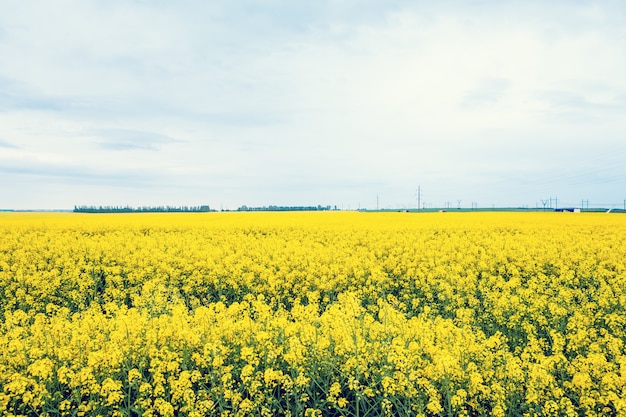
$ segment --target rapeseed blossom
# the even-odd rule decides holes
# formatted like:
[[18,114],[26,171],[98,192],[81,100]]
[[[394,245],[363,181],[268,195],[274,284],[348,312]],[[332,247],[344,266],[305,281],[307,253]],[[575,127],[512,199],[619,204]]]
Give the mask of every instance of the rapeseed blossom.
[[619,215],[535,213],[425,213],[237,213],[92,215],[0,213],[0,408],[6,416],[74,415],[215,416],[286,416],[363,415],[626,416],[626,241],[626,219]]

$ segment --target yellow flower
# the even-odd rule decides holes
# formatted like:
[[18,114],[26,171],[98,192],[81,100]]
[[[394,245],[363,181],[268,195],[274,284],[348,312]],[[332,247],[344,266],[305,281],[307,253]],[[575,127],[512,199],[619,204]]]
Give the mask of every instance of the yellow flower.
[[134,368],[128,372],[128,382],[129,384],[133,384],[138,382],[142,380],[142,375],[140,371],[138,369]]
[[246,398],[240,403],[239,404],[239,410],[245,414],[246,413],[252,410],[253,410],[254,406],[253,402]]
[[154,405],[156,409],[157,409],[161,416],[166,417],[172,417],[175,415],[175,411],[173,405],[161,398],[157,398],[154,402]]
[[105,404],[108,406],[113,405],[119,403],[123,399],[123,395],[121,391],[122,384],[120,381],[116,381],[110,378],[106,378],[101,385],[101,389],[100,394],[105,400]]
[[[164,415],[272,415],[274,405],[286,400],[305,408],[324,397],[347,415],[355,414],[356,404],[347,401],[355,395],[363,413],[390,415],[397,411],[392,404],[411,404],[413,413],[442,414],[447,405],[459,416],[518,414],[541,407],[545,415],[623,414],[626,323],[624,317],[626,270],[626,224],[619,215],[560,216],[555,213],[495,213],[421,214],[332,212],[328,213],[208,213],[201,215],[98,215],[0,213],[0,318],[0,409],[42,415],[58,400],[61,414],[75,408],[76,415],[120,414],[124,394],[146,417]],[[56,399],[58,388],[71,393],[71,397]],[[324,410],[307,408],[306,415],[321,415]],[[520,409],[506,409],[521,399]]]
[[307,417],[320,417],[323,415],[321,410],[312,408],[307,408],[305,411],[304,416]]

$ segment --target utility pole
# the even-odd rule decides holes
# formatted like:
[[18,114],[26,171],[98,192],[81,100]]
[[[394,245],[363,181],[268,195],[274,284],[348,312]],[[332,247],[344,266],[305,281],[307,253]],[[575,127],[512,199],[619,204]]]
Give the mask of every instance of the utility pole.
[[379,209],[379,196],[377,193],[377,201],[376,208],[378,212]]
[[421,187],[422,186],[418,185],[417,192],[417,209],[420,210],[421,198]]
[[458,206],[459,211],[461,207],[461,200],[457,200]]

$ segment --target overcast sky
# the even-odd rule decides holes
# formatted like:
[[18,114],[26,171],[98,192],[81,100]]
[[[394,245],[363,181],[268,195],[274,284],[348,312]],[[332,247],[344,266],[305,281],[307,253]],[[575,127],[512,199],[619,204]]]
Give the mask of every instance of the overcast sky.
[[542,206],[542,200],[558,196],[559,205],[623,205],[626,198],[626,3],[622,1],[375,1],[371,0],[261,1],[96,1],[74,0],[46,1],[0,0],[0,208],[71,208],[75,205],[208,205],[217,209],[235,209],[242,205],[336,205],[341,208],[415,207],[418,184],[421,188],[421,202],[433,207],[458,206]]

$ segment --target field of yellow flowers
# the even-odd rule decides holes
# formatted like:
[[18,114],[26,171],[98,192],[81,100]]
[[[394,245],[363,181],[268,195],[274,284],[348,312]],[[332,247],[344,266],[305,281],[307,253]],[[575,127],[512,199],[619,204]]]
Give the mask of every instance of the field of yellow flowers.
[[626,416],[626,217],[618,214],[510,213],[395,213],[313,212],[305,213],[68,214],[0,213],[0,414],[6,416],[393,416]]

